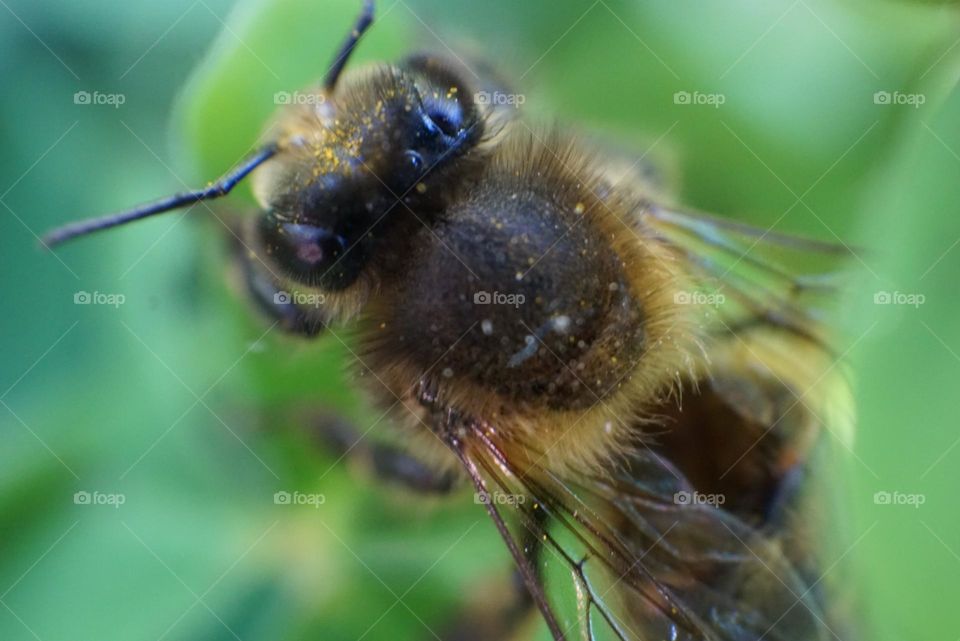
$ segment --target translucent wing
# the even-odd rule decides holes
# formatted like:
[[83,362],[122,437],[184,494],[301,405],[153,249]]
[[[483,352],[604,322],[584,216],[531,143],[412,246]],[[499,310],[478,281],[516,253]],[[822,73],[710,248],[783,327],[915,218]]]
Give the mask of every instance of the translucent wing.
[[680,254],[698,279],[696,291],[687,293],[691,303],[699,303],[715,310],[710,316],[714,332],[737,331],[745,325],[768,324],[780,327],[826,344],[822,324],[831,303],[836,301],[839,278],[838,263],[854,254],[850,247],[792,236],[697,212],[651,203],[640,214],[641,223]]
[[[563,480],[531,460],[513,461],[489,430],[477,425],[462,441],[463,457],[483,473],[478,491],[523,496],[525,500],[502,503],[492,499],[487,507],[497,512],[506,504],[516,513],[520,533],[532,532],[547,550],[539,554],[544,566],[559,563],[572,575],[578,607],[549,604],[560,632],[553,631],[554,639],[685,640],[737,641],[821,640],[832,637],[810,585],[797,574],[774,538],[763,534],[717,507],[690,502],[694,490],[669,463],[646,449],[631,457],[629,464],[607,475]],[[538,587],[543,593],[543,572],[537,572]],[[577,612],[577,616],[558,616],[556,612]],[[516,533],[515,542],[525,538]]]
[[777,232],[707,214],[649,201],[639,209],[639,223],[676,252],[692,274],[695,291],[685,293],[689,303],[701,304],[709,351],[731,336],[723,348],[731,359],[748,362],[774,380],[810,414],[816,423],[850,446],[853,438],[853,412],[844,366],[834,348],[838,318],[833,313],[849,279],[850,259],[863,251],[845,244],[825,242]]

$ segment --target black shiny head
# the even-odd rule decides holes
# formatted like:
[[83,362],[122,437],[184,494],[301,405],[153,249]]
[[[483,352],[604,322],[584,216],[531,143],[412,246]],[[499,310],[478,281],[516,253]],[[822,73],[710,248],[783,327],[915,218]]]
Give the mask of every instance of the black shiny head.
[[255,188],[265,212],[258,226],[263,246],[286,276],[302,284],[333,291],[349,288],[375,256],[379,244],[396,240],[397,221],[412,216],[422,219],[441,207],[444,190],[436,187],[456,183],[469,162],[465,160],[483,133],[483,119],[472,99],[472,88],[454,72],[428,58],[417,57],[398,65],[381,65],[344,74],[333,91],[314,104],[294,106],[281,121],[281,152],[271,165],[271,171],[255,178]]

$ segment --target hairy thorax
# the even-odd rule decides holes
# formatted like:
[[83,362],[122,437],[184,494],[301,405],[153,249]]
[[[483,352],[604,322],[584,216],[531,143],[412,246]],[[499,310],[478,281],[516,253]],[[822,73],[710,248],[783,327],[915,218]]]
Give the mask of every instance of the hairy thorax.
[[669,258],[652,238],[645,243],[635,215],[610,187],[590,178],[596,170],[583,159],[556,157],[547,147],[528,140],[523,153],[499,152],[433,224],[411,227],[411,249],[395,272],[405,274],[402,279],[383,278],[382,290],[365,321],[363,359],[375,373],[374,388],[388,405],[400,399],[399,414],[419,431],[437,422],[430,412],[451,408],[491,423],[491,427],[525,442],[549,443],[554,464],[598,463],[632,437],[627,434],[644,397],[654,398],[670,386],[687,345],[671,299],[679,278]]

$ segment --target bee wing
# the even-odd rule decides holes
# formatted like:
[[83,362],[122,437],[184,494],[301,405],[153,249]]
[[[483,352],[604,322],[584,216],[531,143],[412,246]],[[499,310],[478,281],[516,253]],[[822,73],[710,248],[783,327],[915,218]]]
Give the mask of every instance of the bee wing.
[[[704,323],[709,333],[724,340],[716,341],[711,349],[727,351],[730,362],[758,362],[758,367],[783,386],[801,406],[812,410],[814,420],[850,447],[854,434],[852,401],[849,397],[848,374],[833,346],[836,333],[828,331],[831,309],[843,296],[850,259],[863,251],[845,244],[825,242],[777,232],[699,212],[652,202],[640,214],[641,223],[679,254],[692,271],[695,294],[703,295]],[[741,399],[730,399],[737,406]]]
[[[695,502],[693,491],[670,464],[650,451],[635,455],[628,466],[604,476],[562,479],[529,461],[517,466],[488,432],[475,431],[467,441],[462,455],[501,491],[527,500],[507,504],[515,511],[522,535],[533,534],[547,551],[538,557],[544,566],[558,562],[573,578],[576,608],[547,602],[555,639],[583,639],[721,641],[810,641],[830,638],[831,633],[813,596],[815,586],[804,581],[789,563],[775,538],[769,537],[722,510]],[[538,559],[527,545],[517,563],[533,566]],[[541,570],[531,591],[547,594]],[[513,549],[520,549],[518,542],[532,537],[515,535]],[[577,612],[576,618],[557,616],[563,612]],[[477,490],[489,492],[483,480]],[[500,507],[488,504],[488,509],[498,513]]]
[[699,297],[716,311],[710,314],[715,332],[737,332],[744,327],[761,323],[774,325],[826,344],[821,325],[830,302],[837,299],[840,269],[835,263],[856,254],[849,246],[818,241],[767,230],[698,212],[652,203],[641,213],[641,220],[655,235],[681,255],[697,278],[697,291],[688,294]]

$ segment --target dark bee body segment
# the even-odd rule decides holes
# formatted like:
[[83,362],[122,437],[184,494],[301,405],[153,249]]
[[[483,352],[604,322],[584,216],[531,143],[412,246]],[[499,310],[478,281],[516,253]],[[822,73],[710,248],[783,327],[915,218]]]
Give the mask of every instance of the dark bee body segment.
[[631,290],[622,260],[595,226],[583,223],[588,208],[602,207],[593,194],[553,163],[514,157],[496,157],[447,208],[432,230],[421,230],[404,271],[407,275],[394,288],[392,301],[385,301],[377,343],[418,368],[431,368],[443,378],[466,379],[512,403],[532,403],[563,410],[589,407],[635,365],[644,346],[643,307]]

